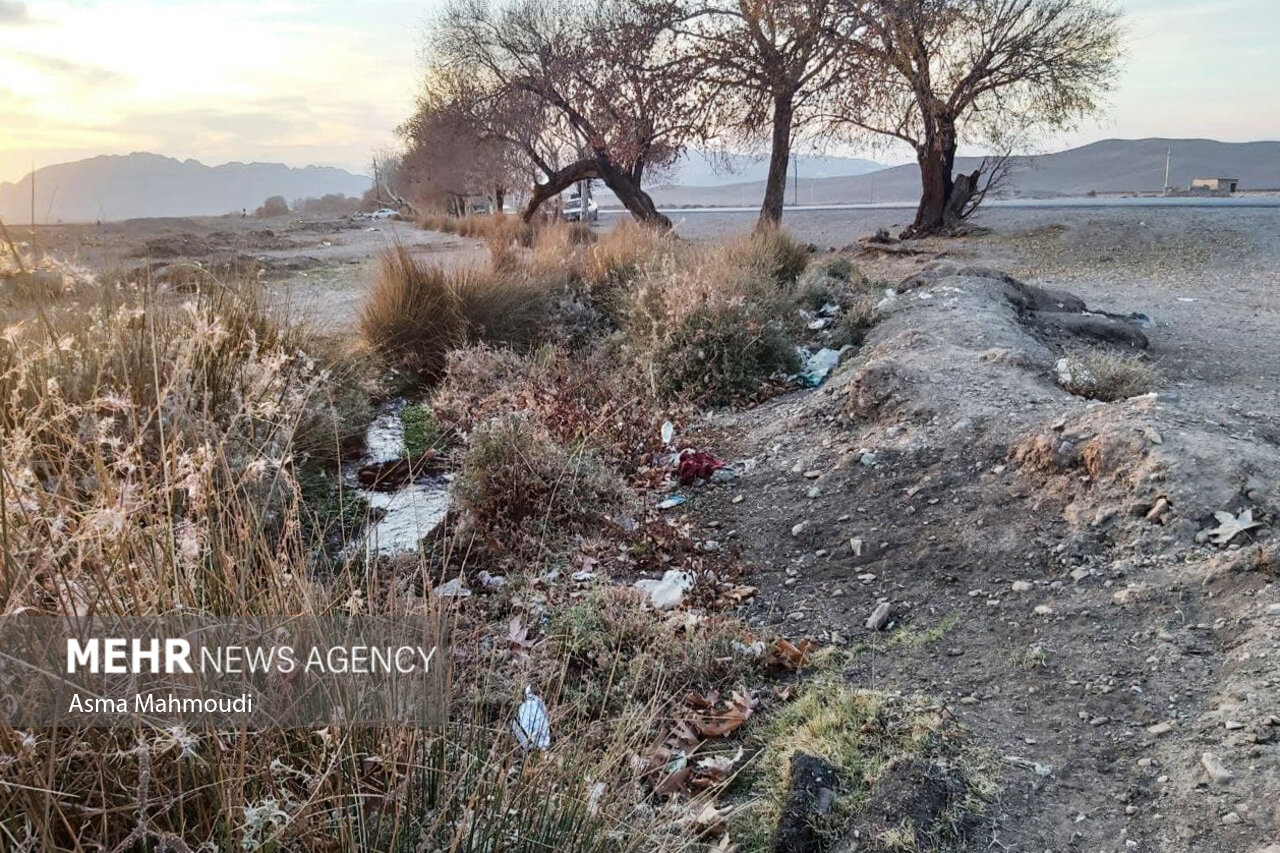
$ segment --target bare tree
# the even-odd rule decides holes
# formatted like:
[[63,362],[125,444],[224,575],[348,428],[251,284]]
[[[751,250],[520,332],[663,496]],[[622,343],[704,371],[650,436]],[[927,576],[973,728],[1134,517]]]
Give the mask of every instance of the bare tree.
[[981,196],[982,169],[957,181],[953,174],[957,147],[962,138],[998,144],[1012,132],[1021,134],[1070,126],[1099,108],[1099,97],[1109,89],[1121,56],[1121,15],[1103,0],[876,0],[865,31],[849,44],[870,79],[858,100],[842,105],[836,123],[902,140],[913,147],[921,170],[922,194],[915,220],[902,236],[920,236],[954,228]]
[[675,57],[670,5],[643,5],[622,0],[453,0],[430,37],[430,46],[455,72],[470,74],[497,97],[534,102],[535,108],[525,111],[553,127],[560,123],[571,132],[579,157],[558,163],[530,145],[525,152],[545,178],[537,183],[523,215],[530,219],[542,203],[582,180],[599,177],[638,221],[671,227],[641,186],[647,166],[671,163],[702,128],[703,105],[687,95],[689,80],[687,67]]
[[858,98],[856,68],[843,61],[848,55],[848,42],[857,36],[865,0],[690,0],[677,29],[689,39],[699,64],[699,77],[718,103],[722,129],[749,143],[764,137],[770,141],[770,162],[757,228],[777,226],[782,220],[786,179],[793,144],[822,114],[819,104],[839,87],[845,87],[845,98]]
[[428,71],[414,114],[397,129],[407,147],[401,165],[402,181],[410,198],[423,207],[444,209],[459,215],[466,212],[468,199],[478,196],[489,197],[500,211],[509,187],[523,182],[529,172],[516,138],[521,123],[511,105],[474,86],[469,80],[434,67]]

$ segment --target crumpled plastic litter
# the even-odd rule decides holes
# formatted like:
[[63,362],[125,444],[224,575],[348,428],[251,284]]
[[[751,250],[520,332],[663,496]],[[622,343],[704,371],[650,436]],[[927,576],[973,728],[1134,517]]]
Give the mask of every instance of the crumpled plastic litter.
[[534,749],[545,750],[549,748],[550,739],[549,716],[544,702],[534,691],[531,685],[525,685],[525,698],[517,710],[515,719],[512,724],[512,731],[520,747],[526,750]]
[[635,582],[634,587],[647,593],[653,606],[661,611],[673,609],[682,603],[685,592],[694,587],[694,578],[689,572],[673,569],[665,572],[662,580],[642,579]]
[[812,353],[802,348],[796,348],[802,360],[802,368],[796,377],[801,383],[809,387],[818,387],[839,363],[841,358],[849,347],[845,346],[838,350],[824,347]]
[[710,479],[716,470],[724,467],[725,463],[716,457],[706,452],[685,450],[681,455],[678,467],[678,480],[681,485],[689,486],[699,479]]

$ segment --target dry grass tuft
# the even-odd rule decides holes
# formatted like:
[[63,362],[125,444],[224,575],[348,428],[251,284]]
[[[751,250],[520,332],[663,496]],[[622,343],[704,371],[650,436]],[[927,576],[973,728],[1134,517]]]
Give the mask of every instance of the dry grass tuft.
[[1108,350],[1069,351],[1063,358],[1065,371],[1059,369],[1062,385],[1074,394],[1106,402],[1114,402],[1151,392],[1159,385],[1160,372],[1145,355],[1115,352]]
[[736,266],[760,271],[780,286],[792,286],[804,271],[810,260],[810,252],[808,247],[796,241],[780,228],[767,228],[753,233],[727,245],[727,259]]
[[359,326],[366,341],[398,368],[413,372],[429,383],[443,375],[448,352],[472,340],[525,349],[545,339],[550,301],[549,284],[529,275],[510,256],[500,256],[487,268],[462,267],[445,268],[415,259],[404,246],[396,246],[381,257],[376,278],[362,307]]
[[386,251],[380,257],[375,279],[361,309],[359,328],[365,340],[398,367],[419,374],[428,381],[435,380],[443,372],[447,353],[465,339],[466,326],[452,278],[444,268],[423,263],[414,258],[406,247],[398,245]]
[[714,405],[745,401],[758,392],[764,382],[777,373],[793,373],[800,366],[795,348],[795,312],[786,295],[753,257],[741,255],[740,245],[706,250],[690,250],[645,270],[628,298],[626,326],[635,354],[656,396]]

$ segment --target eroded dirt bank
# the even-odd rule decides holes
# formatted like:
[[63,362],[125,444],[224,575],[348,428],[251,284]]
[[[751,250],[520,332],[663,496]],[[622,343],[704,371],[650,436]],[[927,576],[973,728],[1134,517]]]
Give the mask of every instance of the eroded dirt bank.
[[[1060,353],[1113,346],[1049,315],[1076,308],[1067,296],[1021,285],[994,271],[943,261],[899,287],[860,352],[819,389],[787,395],[752,410],[714,417],[708,424],[743,473],[729,486],[697,492],[690,510],[703,525],[741,546],[761,588],[751,618],[844,645],[852,652],[843,676],[855,685],[934,694],[1004,758],[1003,795],[993,809],[995,824],[974,849],[1046,850],[1261,851],[1280,834],[1280,681],[1276,642],[1280,637],[1280,556],[1270,534],[1279,500],[1280,448],[1271,415],[1244,407],[1229,409],[1179,360],[1165,370],[1158,393],[1107,404],[1069,394],[1054,379]],[[1215,511],[1259,524],[1228,538]],[[1156,360],[1171,344],[1157,319],[1148,329]],[[890,624],[877,632],[865,620],[884,601],[891,606]]]

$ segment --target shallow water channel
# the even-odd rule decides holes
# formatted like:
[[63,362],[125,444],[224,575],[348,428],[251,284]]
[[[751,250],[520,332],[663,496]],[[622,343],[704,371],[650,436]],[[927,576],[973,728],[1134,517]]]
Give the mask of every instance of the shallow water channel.
[[344,466],[344,477],[348,487],[369,502],[372,519],[359,546],[369,553],[385,555],[418,551],[421,538],[428,536],[445,517],[451,502],[447,487],[452,475],[418,475],[394,490],[364,487],[357,476],[362,467],[399,460],[405,455],[405,433],[400,414],[406,404],[404,400],[398,398],[383,405],[366,432],[366,451],[362,457]]

